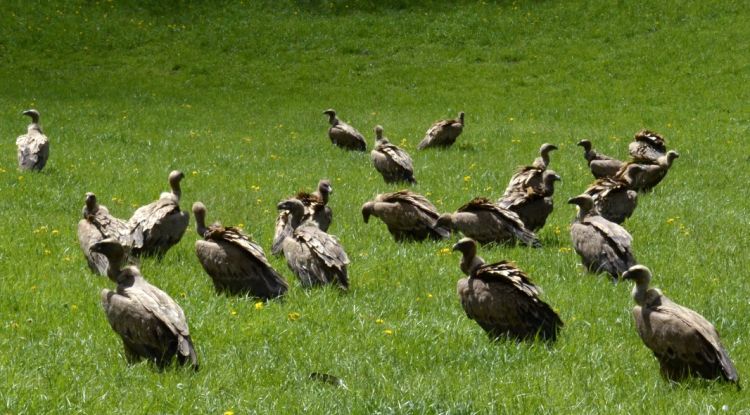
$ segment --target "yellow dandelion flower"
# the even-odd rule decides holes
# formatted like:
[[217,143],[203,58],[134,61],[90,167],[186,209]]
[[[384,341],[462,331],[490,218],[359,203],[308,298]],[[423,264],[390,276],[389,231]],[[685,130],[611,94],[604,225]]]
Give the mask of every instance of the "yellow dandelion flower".
[[674,218],[671,218],[667,219],[666,223],[671,225],[672,224],[676,221],[675,220]]
[[194,170],[190,173],[194,176],[198,175],[198,171]]
[[244,229],[245,225],[244,223],[240,223],[236,225],[237,228]]
[[288,314],[288,318],[290,321],[294,321],[298,320],[301,316],[300,313],[296,312],[292,312]]
[[559,253],[568,253],[572,251],[572,249],[568,247],[562,247],[558,249]]
[[180,294],[181,298],[187,298],[187,293],[185,292],[181,292]]
[[51,235],[55,236],[59,234],[59,230],[55,229],[53,229],[51,233]]
[[254,304],[254,308],[257,310],[262,310],[264,307],[264,303],[260,301]]
[[69,256],[64,256],[63,259],[63,261],[68,262],[72,261],[72,258]]
[[513,122],[514,121],[514,117],[509,117],[508,120],[509,122]]
[[1,168],[0,169],[0,173],[4,173],[7,171],[5,169]]
[[471,180],[471,176],[467,176],[469,175],[463,177],[464,182],[469,182]]
[[385,335],[389,335],[389,336],[394,334],[394,331],[390,329],[386,329],[383,331]]
[[76,304],[72,304],[71,306],[71,310],[72,312],[76,312],[78,310],[78,306]]
[[558,235],[561,233],[560,227],[559,226],[555,226],[554,231],[555,234]]
[[232,309],[231,311],[230,309],[230,314],[233,316],[235,316],[239,313],[236,310]]
[[261,190],[260,186],[256,185],[250,185],[251,189],[257,192]]
[[32,285],[31,287],[31,291],[34,292],[37,290],[37,286],[36,285]]
[[451,248],[445,247],[447,248],[442,248],[439,252],[440,255],[450,255],[451,253]]
[[21,181],[23,181],[24,177],[25,176],[18,176],[18,180]]
[[222,414],[225,415],[234,415],[234,411],[232,410],[227,410]]
[[49,249],[45,249],[44,251],[44,255],[48,255],[47,256],[51,254],[51,251]]
[[427,296],[427,298],[433,298],[433,295],[430,293],[428,293]]
[[375,322],[377,324],[384,324],[384,320],[379,318],[380,319],[376,319]]
[[17,322],[13,321],[10,323],[10,327],[13,329],[17,329],[19,326]]

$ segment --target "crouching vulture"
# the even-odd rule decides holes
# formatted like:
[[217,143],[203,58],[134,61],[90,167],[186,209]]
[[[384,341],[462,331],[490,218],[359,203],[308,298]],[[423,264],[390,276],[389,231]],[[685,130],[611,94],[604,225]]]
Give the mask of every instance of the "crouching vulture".
[[631,174],[631,187],[638,191],[649,192],[658,184],[663,180],[667,173],[671,168],[673,161],[679,157],[679,153],[670,149],[665,155],[661,156],[652,164],[648,164],[630,163],[624,166],[617,175],[619,177],[624,175],[627,169],[634,165],[640,166],[638,171]]
[[540,192],[543,186],[543,173],[549,165],[550,161],[549,153],[558,149],[554,144],[544,143],[539,150],[539,156],[535,159],[531,165],[522,166],[518,168],[511,178],[502,197],[509,197],[514,192],[526,192],[529,187]]
[[637,164],[630,164],[621,174],[613,178],[606,178],[598,179],[583,192],[592,197],[596,208],[601,216],[610,221],[621,224],[631,216],[637,206],[637,199],[638,195],[637,191],[633,189],[634,178],[643,171],[643,165]]
[[525,189],[516,188],[512,189],[508,195],[500,198],[497,202],[499,206],[506,208],[516,213],[524,224],[527,229],[535,232],[543,227],[546,222],[546,220],[553,210],[554,181],[561,181],[561,177],[551,170],[545,170],[542,174],[542,178],[541,187],[535,188],[530,186]]
[[407,190],[403,190],[398,192],[378,194],[373,201],[369,201],[362,206],[363,222],[368,223],[370,216],[375,216],[385,223],[396,241],[412,240],[421,241],[429,237],[436,240],[450,237],[450,228],[438,226],[437,221],[439,214],[434,205],[425,197],[420,194]]
[[580,141],[576,144],[584,148],[584,156],[593,175],[597,179],[601,178],[614,177],[620,169],[625,163],[621,161],[598,152],[592,149],[592,143],[588,140],[585,139]]
[[383,177],[386,183],[406,182],[412,184],[416,184],[416,180],[414,177],[414,169],[412,160],[408,153],[399,147],[391,143],[388,139],[383,137],[383,128],[379,125],[375,126],[376,142],[375,146],[371,152],[371,159],[374,167]]
[[418,145],[419,150],[432,147],[451,147],[462,132],[464,125],[465,112],[459,112],[458,117],[459,118],[442,120],[435,122],[427,131],[424,137]]
[[361,151],[366,151],[366,141],[363,135],[352,126],[338,119],[334,109],[328,109],[322,113],[328,115],[330,125],[328,132],[329,137],[332,143],[337,146],[348,150]]

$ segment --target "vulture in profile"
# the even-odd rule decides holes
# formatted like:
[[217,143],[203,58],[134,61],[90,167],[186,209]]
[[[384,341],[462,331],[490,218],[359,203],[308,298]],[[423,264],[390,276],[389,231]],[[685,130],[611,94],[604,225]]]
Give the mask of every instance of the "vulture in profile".
[[632,237],[623,227],[600,216],[590,195],[584,194],[569,199],[568,203],[578,205],[578,214],[570,229],[573,246],[576,252],[581,256],[583,264],[589,271],[595,273],[606,272],[616,281],[620,275],[637,263],[631,250]]
[[[305,207],[305,212],[302,221],[313,220],[322,231],[327,232],[332,220],[332,210],[328,205],[329,197],[333,190],[330,180],[325,179],[319,180],[317,191],[311,193],[303,192],[299,192],[294,198],[301,201]],[[280,210],[276,220],[274,237],[271,250],[272,254],[277,256],[281,254],[281,243],[285,237],[291,235],[293,230],[289,225],[289,212],[286,210]]]
[[466,236],[474,239],[482,244],[494,242],[501,243],[506,243],[518,240],[529,246],[536,247],[541,247],[541,243],[535,234],[527,229],[517,214],[510,210],[493,203],[485,198],[478,197],[459,208],[456,212],[443,214],[438,219],[436,225],[442,227],[459,231]]
[[662,376],[671,381],[679,381],[690,376],[696,376],[708,379],[718,379],[736,384],[740,388],[739,375],[721,341],[718,333],[712,324],[696,312],[673,302],[658,289],[649,287],[651,279],[651,272],[646,266],[637,265],[632,267],[623,274],[621,278],[634,280],[635,284],[633,295],[636,305],[633,309],[633,315],[638,332],[645,345],[651,350],[659,362]]
[[511,262],[504,261],[488,264],[480,257],[476,255],[477,246],[475,241],[469,238],[463,238],[452,247],[463,254],[460,264],[461,271],[469,277],[460,279],[457,284],[457,292],[466,315],[477,322],[492,339],[510,338],[518,341],[539,339],[554,342],[563,323],[555,311],[546,303],[539,298],[541,291],[524,272]]
[[657,164],[659,158],[665,155],[667,151],[664,138],[657,133],[645,129],[636,133],[634,137],[634,141],[629,144],[629,153],[631,156],[633,162],[643,164]]
[[109,264],[107,276],[118,285],[115,291],[104,289],[101,293],[102,305],[112,328],[122,339],[127,360],[132,364],[144,358],[153,362],[160,368],[168,366],[176,354],[180,366],[189,363],[195,370],[199,370],[197,358],[183,310],[168,294],[146,281],[137,266],[124,266],[124,249],[115,239],[106,239],[95,243],[90,247],[91,251],[105,256]]
[[497,202],[499,206],[510,210],[516,213],[524,224],[526,228],[534,232],[543,227],[546,222],[547,217],[551,214],[553,207],[554,181],[561,181],[561,177],[551,170],[545,170],[542,174],[542,184],[539,188],[527,187],[524,192],[517,188],[512,190],[511,195],[500,198]]
[[305,207],[301,201],[296,199],[289,199],[278,204],[276,209],[289,211],[289,225],[293,231],[281,241],[281,247],[289,267],[299,279],[303,287],[336,283],[344,290],[348,289],[348,277],[347,268],[349,260],[340,243],[335,237],[319,229],[313,221],[308,220],[304,221]]
[[39,123],[40,113],[35,109],[30,109],[23,112],[23,115],[27,115],[31,118],[32,122],[28,125],[26,134],[16,138],[17,149],[18,168],[23,171],[39,171],[43,169],[49,157],[49,140],[43,133]]
[[372,162],[375,168],[383,177],[386,183],[407,182],[411,184],[417,184],[413,176],[413,162],[409,154],[402,149],[395,145],[390,143],[388,139],[383,137],[383,128],[379,125],[375,127],[376,139],[376,143],[371,153]]
[[439,214],[436,208],[426,197],[408,190],[403,190],[396,192],[379,194],[373,201],[369,201],[362,206],[363,221],[367,224],[371,215],[377,217],[387,225],[389,231],[396,241],[412,240],[421,241],[428,237],[437,240],[450,237],[450,228],[437,226],[437,221]]
[[583,139],[576,144],[584,148],[584,156],[593,175],[596,179],[603,178],[614,177],[625,163],[621,161],[605,155],[592,149],[592,145],[589,140]]
[[[641,168],[634,173],[631,173],[631,187],[636,190],[646,192],[650,192],[664,178],[671,167],[674,160],[679,157],[679,153],[670,149],[665,155],[661,156],[657,159],[655,164],[638,164]],[[626,164],[616,176],[621,176],[625,174],[625,170],[635,163]]]
[[349,150],[362,151],[366,151],[366,141],[363,135],[353,127],[346,123],[339,120],[334,109],[329,109],[323,112],[323,114],[328,115],[331,126],[328,131],[329,137],[333,143],[339,147]]
[[508,197],[514,192],[527,192],[529,187],[533,188],[535,192],[539,193],[543,192],[543,173],[547,168],[550,162],[549,153],[558,148],[552,144],[546,143],[541,146],[539,151],[540,155],[534,161],[531,165],[523,166],[519,167],[516,172],[512,177],[503,195],[503,198]]
[[180,182],[184,177],[183,173],[175,170],[170,173],[168,179],[172,192],[163,192],[158,200],[137,209],[128,222],[134,242],[133,249],[133,254],[147,256],[154,255],[161,257],[174,245],[178,243],[188,227],[190,214],[180,210],[179,204],[181,193]]
[[282,295],[288,290],[288,284],[267,260],[263,249],[240,230],[233,227],[226,227],[216,224],[206,227],[205,223],[206,207],[202,202],[194,202],[192,209],[196,222],[196,231],[204,239],[195,241],[195,252],[201,264],[212,280],[217,292],[235,295],[242,295],[247,294],[264,299],[274,298]]
[[614,178],[606,178],[598,179],[583,192],[592,197],[595,206],[601,216],[610,221],[621,225],[625,220],[631,216],[637,206],[637,191],[632,188],[633,178],[641,172],[643,166],[638,164],[631,164],[625,169],[621,175]]
[[90,248],[91,244],[109,238],[113,238],[118,241],[123,246],[127,258],[127,253],[130,249],[132,244],[130,237],[130,231],[125,221],[110,215],[108,209],[104,206],[98,204],[97,199],[94,193],[88,192],[85,199],[85,205],[82,212],[83,219],[78,222],[78,238],[80,246],[87,260],[88,265],[92,272],[101,275],[107,275],[108,262],[105,256],[91,251]]
[[417,147],[420,150],[430,147],[450,147],[456,140],[463,130],[464,124],[464,112],[459,112],[457,119],[448,119],[435,122],[427,131],[424,137]]

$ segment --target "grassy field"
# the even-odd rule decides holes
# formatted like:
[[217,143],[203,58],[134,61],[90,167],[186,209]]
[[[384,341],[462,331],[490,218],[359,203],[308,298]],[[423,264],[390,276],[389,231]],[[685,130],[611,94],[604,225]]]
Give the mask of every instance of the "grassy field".
[[[636,334],[631,314],[630,284],[610,284],[607,278],[584,274],[572,249],[567,227],[576,212],[564,202],[592,181],[576,141],[585,137],[604,153],[625,159],[632,135],[643,127],[660,132],[681,155],[660,187],[640,199],[635,215],[624,225],[633,234],[636,257],[655,272],[655,284],[674,300],[701,313],[716,325],[742,377],[750,373],[748,252],[749,206],[744,191],[750,167],[746,144],[750,125],[750,10],[744,2],[621,1],[431,2],[413,6],[409,1],[153,2],[72,1],[47,3],[5,0],[0,5],[0,186],[4,230],[0,235],[0,406],[2,413],[532,413],[750,413],[750,397],[730,386],[696,380],[673,386],[660,379],[657,362]],[[115,216],[125,218],[167,188],[166,176],[172,168],[184,170],[183,208],[200,199],[208,208],[208,219],[241,226],[269,251],[277,202],[301,189],[312,190],[320,177],[332,179],[334,220],[330,233],[337,235],[351,258],[349,294],[332,289],[302,290],[282,258],[271,259],[293,286],[285,299],[263,304],[254,299],[218,297],[192,251],[196,235],[193,227],[162,261],[142,260],[143,275],[179,301],[187,316],[203,369],[198,373],[173,368],[160,374],[148,364],[126,365],[120,340],[110,328],[99,303],[99,291],[112,283],[89,273],[74,233],[86,191],[94,191]],[[564,178],[555,195],[556,209],[540,233],[543,249],[495,246],[479,250],[486,260],[514,259],[545,291],[544,297],[567,323],[556,345],[490,343],[480,328],[465,317],[455,293],[459,256],[446,250],[455,241],[396,244],[379,221],[363,224],[359,206],[378,193],[400,188],[384,184],[365,154],[344,152],[329,144],[324,109],[331,107],[374,142],[373,125],[382,124],[387,136],[413,154],[419,184],[413,189],[428,196],[442,211],[451,211],[475,196],[499,197],[516,166],[531,162],[543,141],[559,144],[550,166]],[[17,172],[14,140],[28,124],[21,111],[33,106],[41,112],[44,131],[51,138],[51,159],[43,173]],[[414,149],[431,122],[466,111],[466,129],[450,150],[418,152]],[[308,380],[311,371],[342,377],[346,390]]]

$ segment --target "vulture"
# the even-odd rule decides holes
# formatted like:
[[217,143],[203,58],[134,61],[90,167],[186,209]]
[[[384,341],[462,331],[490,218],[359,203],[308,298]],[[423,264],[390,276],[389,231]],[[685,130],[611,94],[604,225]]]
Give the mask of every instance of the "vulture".
[[49,157],[49,140],[43,133],[39,123],[40,113],[35,109],[30,109],[23,112],[22,114],[30,117],[32,121],[27,128],[27,133],[16,138],[17,149],[18,169],[25,171],[29,170],[34,171],[39,171],[43,169]]
[[512,177],[502,197],[508,197],[514,192],[526,192],[530,186],[537,192],[543,192],[543,173],[547,168],[550,162],[549,155],[550,152],[558,148],[552,144],[546,143],[541,146],[539,151],[540,156],[536,158],[531,165],[523,166],[519,167],[516,172]]
[[658,159],[666,154],[666,148],[665,141],[662,136],[657,133],[645,129],[636,133],[634,137],[634,141],[629,144],[629,153],[635,163],[646,164],[658,164]]
[[450,228],[438,226],[437,221],[439,214],[436,208],[426,197],[408,190],[403,190],[396,192],[379,194],[373,201],[369,201],[362,206],[363,221],[367,224],[371,215],[377,217],[384,222],[396,241],[414,240],[421,241],[429,237],[434,240],[438,240],[450,237]]
[[179,204],[181,193],[180,182],[184,177],[183,173],[175,170],[170,173],[168,179],[172,192],[163,192],[158,200],[137,209],[128,222],[133,240],[133,254],[138,255],[143,255],[147,256],[154,255],[161,257],[174,245],[178,243],[187,229],[189,222],[189,213],[180,210]]
[[616,282],[620,275],[637,263],[631,250],[632,237],[623,227],[600,216],[591,196],[587,194],[583,194],[570,199],[568,203],[578,205],[578,214],[570,229],[573,246],[576,252],[581,256],[583,264],[589,271],[594,273],[607,272]]
[[497,203],[502,207],[510,210],[516,213],[524,224],[527,229],[534,232],[543,227],[547,218],[551,213],[553,209],[553,205],[554,181],[561,181],[561,177],[551,170],[545,170],[542,174],[542,186],[539,188],[528,187],[523,191],[517,188],[512,190],[511,195],[500,198]]
[[473,199],[453,213],[447,213],[440,216],[437,221],[436,225],[442,227],[459,231],[466,236],[474,239],[482,244],[494,242],[503,243],[519,240],[526,245],[534,247],[541,247],[541,243],[535,234],[527,229],[517,214],[510,210],[493,203],[485,198],[478,197]]
[[641,168],[636,173],[632,174],[631,181],[632,179],[631,187],[638,191],[649,192],[665,177],[674,160],[679,157],[679,153],[670,149],[665,155],[661,156],[657,159],[655,164],[643,164],[631,163],[625,166],[618,172],[617,176],[621,176],[625,174],[625,170],[634,164],[638,164]]
[[284,278],[274,269],[267,259],[263,249],[237,228],[231,227],[225,227],[215,223],[207,228],[205,224],[206,206],[200,202],[195,202],[192,207],[196,222],[196,231],[203,239],[196,240],[195,247],[196,255],[207,274],[211,277],[216,291],[233,295],[242,295],[247,294],[264,299],[274,298],[282,295],[288,290],[288,285]]
[[92,252],[106,256],[109,264],[107,276],[118,285],[116,290],[103,289],[101,293],[102,305],[111,327],[122,339],[127,360],[132,364],[144,358],[154,362],[160,369],[169,366],[175,354],[180,365],[189,364],[198,371],[197,358],[183,310],[168,294],[146,281],[137,267],[133,265],[125,266],[123,262],[125,253],[123,247],[114,239],[109,238],[94,243],[90,248]]
[[78,222],[78,238],[80,246],[87,260],[88,265],[92,272],[101,275],[107,275],[108,262],[105,256],[91,251],[90,248],[91,244],[108,238],[114,238],[124,247],[126,254],[130,250],[132,242],[129,229],[125,221],[110,215],[108,209],[104,206],[98,204],[95,193],[87,192],[85,199],[85,205],[82,212],[83,219]]
[[417,147],[420,150],[431,147],[450,147],[456,140],[463,130],[464,124],[464,112],[459,112],[457,119],[450,119],[437,121],[428,129],[424,137]]
[[583,192],[592,197],[595,206],[601,216],[610,221],[621,225],[626,219],[630,217],[637,206],[637,191],[632,188],[633,178],[642,170],[643,166],[638,164],[631,164],[625,169],[621,175],[613,178],[606,178],[598,179]]
[[584,156],[593,175],[596,179],[603,178],[614,177],[625,163],[621,161],[605,155],[592,149],[592,145],[589,140],[583,139],[576,144],[584,148]]
[[529,279],[528,275],[511,262],[504,261],[488,264],[480,257],[476,255],[477,246],[475,240],[468,238],[463,238],[453,246],[453,251],[460,251],[463,255],[460,264],[460,269],[467,277],[459,280],[457,284],[457,293],[467,317],[477,322],[493,340],[505,338],[510,338],[518,341],[539,339],[547,341],[555,341],[558,333],[564,324],[556,312],[546,303],[539,298],[541,290]]
[[298,199],[289,199],[278,204],[276,209],[289,211],[289,222],[292,232],[281,241],[281,247],[290,269],[299,279],[303,287],[327,284],[335,282],[344,290],[348,289],[348,278],[347,267],[349,263],[348,257],[337,239],[333,236],[319,229],[317,225],[311,220],[304,220],[305,212],[305,205]]
[[[312,193],[300,192],[294,197],[302,202],[305,207],[305,212],[302,222],[312,219],[322,231],[327,232],[332,220],[332,209],[328,206],[329,196],[334,191],[329,180],[325,179],[319,181],[317,191]],[[286,236],[290,235],[293,231],[289,225],[289,212],[286,210],[280,210],[277,218],[275,228],[275,232],[271,250],[272,254],[277,256],[281,254],[281,243]]]
[[633,295],[636,305],[632,311],[638,333],[646,346],[651,350],[659,362],[662,376],[671,381],[679,381],[690,376],[696,376],[708,379],[718,379],[736,384],[740,388],[739,375],[721,341],[718,333],[712,324],[699,314],[692,310],[673,302],[658,289],[649,287],[652,275],[648,267],[637,265],[627,270],[621,278],[635,281]]
[[329,109],[323,112],[323,114],[328,115],[331,126],[328,131],[329,137],[333,143],[339,147],[349,150],[362,151],[366,151],[366,142],[364,136],[354,128],[348,124],[339,120],[334,109]]
[[376,143],[371,153],[372,162],[375,168],[383,177],[386,183],[407,182],[411,184],[415,184],[413,162],[410,156],[402,149],[395,145],[390,143],[388,139],[383,137],[383,128],[379,125],[375,127],[376,139]]

